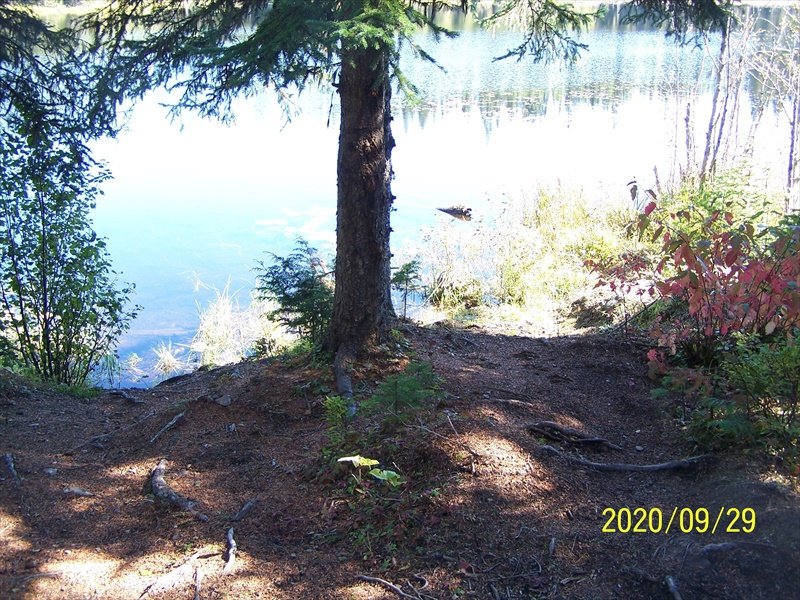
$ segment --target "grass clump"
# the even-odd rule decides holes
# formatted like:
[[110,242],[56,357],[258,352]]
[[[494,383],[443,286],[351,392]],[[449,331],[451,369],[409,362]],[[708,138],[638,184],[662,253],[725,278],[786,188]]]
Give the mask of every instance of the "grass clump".
[[512,306],[524,309],[546,309],[551,315],[566,308],[574,296],[590,284],[592,278],[582,262],[589,256],[610,256],[626,243],[625,234],[616,225],[625,209],[592,207],[580,192],[541,189],[534,194],[505,199],[496,215],[466,225],[459,222],[447,222],[426,234],[422,270],[428,301],[435,306],[457,312],[463,309],[476,309],[482,306]]
[[263,357],[276,355],[289,346],[291,339],[285,329],[271,317],[277,307],[275,303],[254,297],[248,306],[242,307],[238,300],[238,296],[230,292],[229,284],[222,290],[215,290],[216,296],[206,309],[200,313],[200,325],[190,345],[192,352],[198,356],[201,365],[217,366],[234,363],[254,355]]

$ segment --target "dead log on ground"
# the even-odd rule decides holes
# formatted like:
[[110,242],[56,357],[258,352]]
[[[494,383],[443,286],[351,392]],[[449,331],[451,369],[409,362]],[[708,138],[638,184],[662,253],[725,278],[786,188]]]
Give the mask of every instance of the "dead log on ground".
[[202,521],[208,521],[209,517],[196,510],[196,502],[191,501],[177,493],[165,482],[164,475],[166,466],[166,462],[163,458],[152,471],[150,480],[151,488],[156,500],[171,506],[188,512],[197,518]]
[[713,456],[709,454],[695,456],[684,459],[670,461],[663,463],[642,465],[621,463],[599,463],[572,456],[549,445],[542,445],[541,449],[565,458],[571,462],[587,467],[602,471],[626,471],[649,472],[668,470],[691,469],[695,468],[704,462],[711,460]]
[[536,423],[530,424],[525,426],[525,431],[532,435],[540,435],[554,441],[576,445],[580,444],[595,445],[600,448],[605,449],[622,451],[621,447],[603,438],[595,437],[590,436],[578,430],[549,421],[541,421]]

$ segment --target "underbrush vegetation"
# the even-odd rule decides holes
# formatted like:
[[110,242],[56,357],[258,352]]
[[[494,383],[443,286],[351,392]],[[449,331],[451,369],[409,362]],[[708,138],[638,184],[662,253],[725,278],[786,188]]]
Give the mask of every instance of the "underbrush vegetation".
[[627,231],[636,232],[640,242],[635,250],[614,258],[586,262],[608,286],[623,297],[638,297],[654,304],[651,316],[641,322],[656,346],[647,353],[650,375],[662,379],[663,390],[680,390],[690,401],[692,430],[698,440],[709,446],[758,445],[797,467],[799,438],[798,393],[800,354],[797,337],[800,332],[800,216],[783,214],[779,202],[771,203],[731,177],[720,177],[698,189],[686,188],[672,198],[651,201],[631,223]]
[[439,378],[435,375],[430,364],[411,360],[403,370],[388,376],[370,392],[366,392],[355,410],[352,399],[328,395],[323,402],[324,414],[328,432],[328,444],[324,447],[320,476],[335,481],[354,523],[347,533],[348,540],[364,559],[388,563],[409,534],[409,526],[416,523],[420,511],[431,496],[431,491],[420,487],[413,464],[409,464],[408,448],[415,446],[414,436],[431,435],[423,423],[430,417],[434,401],[441,395]]
[[483,221],[466,223],[450,221],[426,232],[420,252],[424,287],[428,301],[436,307],[453,312],[478,309],[482,306],[513,307],[527,311],[539,311],[551,319],[555,312],[565,310],[578,292],[587,288],[591,281],[583,261],[616,255],[626,242],[620,224],[632,216],[632,209],[622,203],[606,206],[592,206],[582,193],[575,191],[541,189],[537,192],[503,200],[497,213]]
[[317,345],[322,344],[333,309],[333,281],[332,274],[317,251],[304,240],[299,239],[294,252],[285,257],[273,256],[272,264],[268,266],[261,261],[256,268],[257,276],[256,291],[259,299],[277,304],[275,308],[267,312],[267,316],[280,322],[292,332],[297,334],[302,338],[307,338]]
[[200,324],[190,346],[192,352],[198,355],[200,366],[216,366],[228,364],[253,356],[265,357],[277,354],[285,350],[291,345],[293,338],[272,316],[278,308],[276,302],[253,296],[246,307],[241,306],[237,294],[231,293],[228,285],[222,290],[215,290],[215,297],[205,310],[200,312]]
[[134,286],[120,285],[111,264],[104,240],[93,232],[90,213],[100,192],[99,184],[110,176],[103,167],[93,161],[84,147],[48,137],[42,133],[27,135],[21,127],[18,131],[6,128],[0,148],[0,337],[0,363],[45,381],[79,387],[84,386],[105,357],[115,352],[117,342],[139,310],[128,303]]

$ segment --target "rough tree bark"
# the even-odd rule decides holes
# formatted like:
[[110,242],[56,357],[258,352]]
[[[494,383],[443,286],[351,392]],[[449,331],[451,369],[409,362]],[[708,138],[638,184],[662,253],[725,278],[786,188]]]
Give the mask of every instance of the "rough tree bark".
[[391,191],[391,152],[394,142],[391,132],[389,102],[391,91],[386,58],[380,50],[372,49],[342,50],[342,63],[338,88],[341,101],[341,118],[337,172],[338,176],[336,278],[333,312],[325,348],[336,353],[335,369],[340,372],[367,344],[381,342],[395,317],[390,294],[390,214],[393,197]]

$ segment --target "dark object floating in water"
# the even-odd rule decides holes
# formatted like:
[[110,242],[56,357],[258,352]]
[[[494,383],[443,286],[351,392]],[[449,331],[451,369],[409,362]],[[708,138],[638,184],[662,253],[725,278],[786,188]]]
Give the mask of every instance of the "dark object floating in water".
[[472,217],[472,210],[468,208],[461,205],[451,207],[447,208],[438,208],[436,209],[447,214],[456,219],[466,221],[470,221]]

